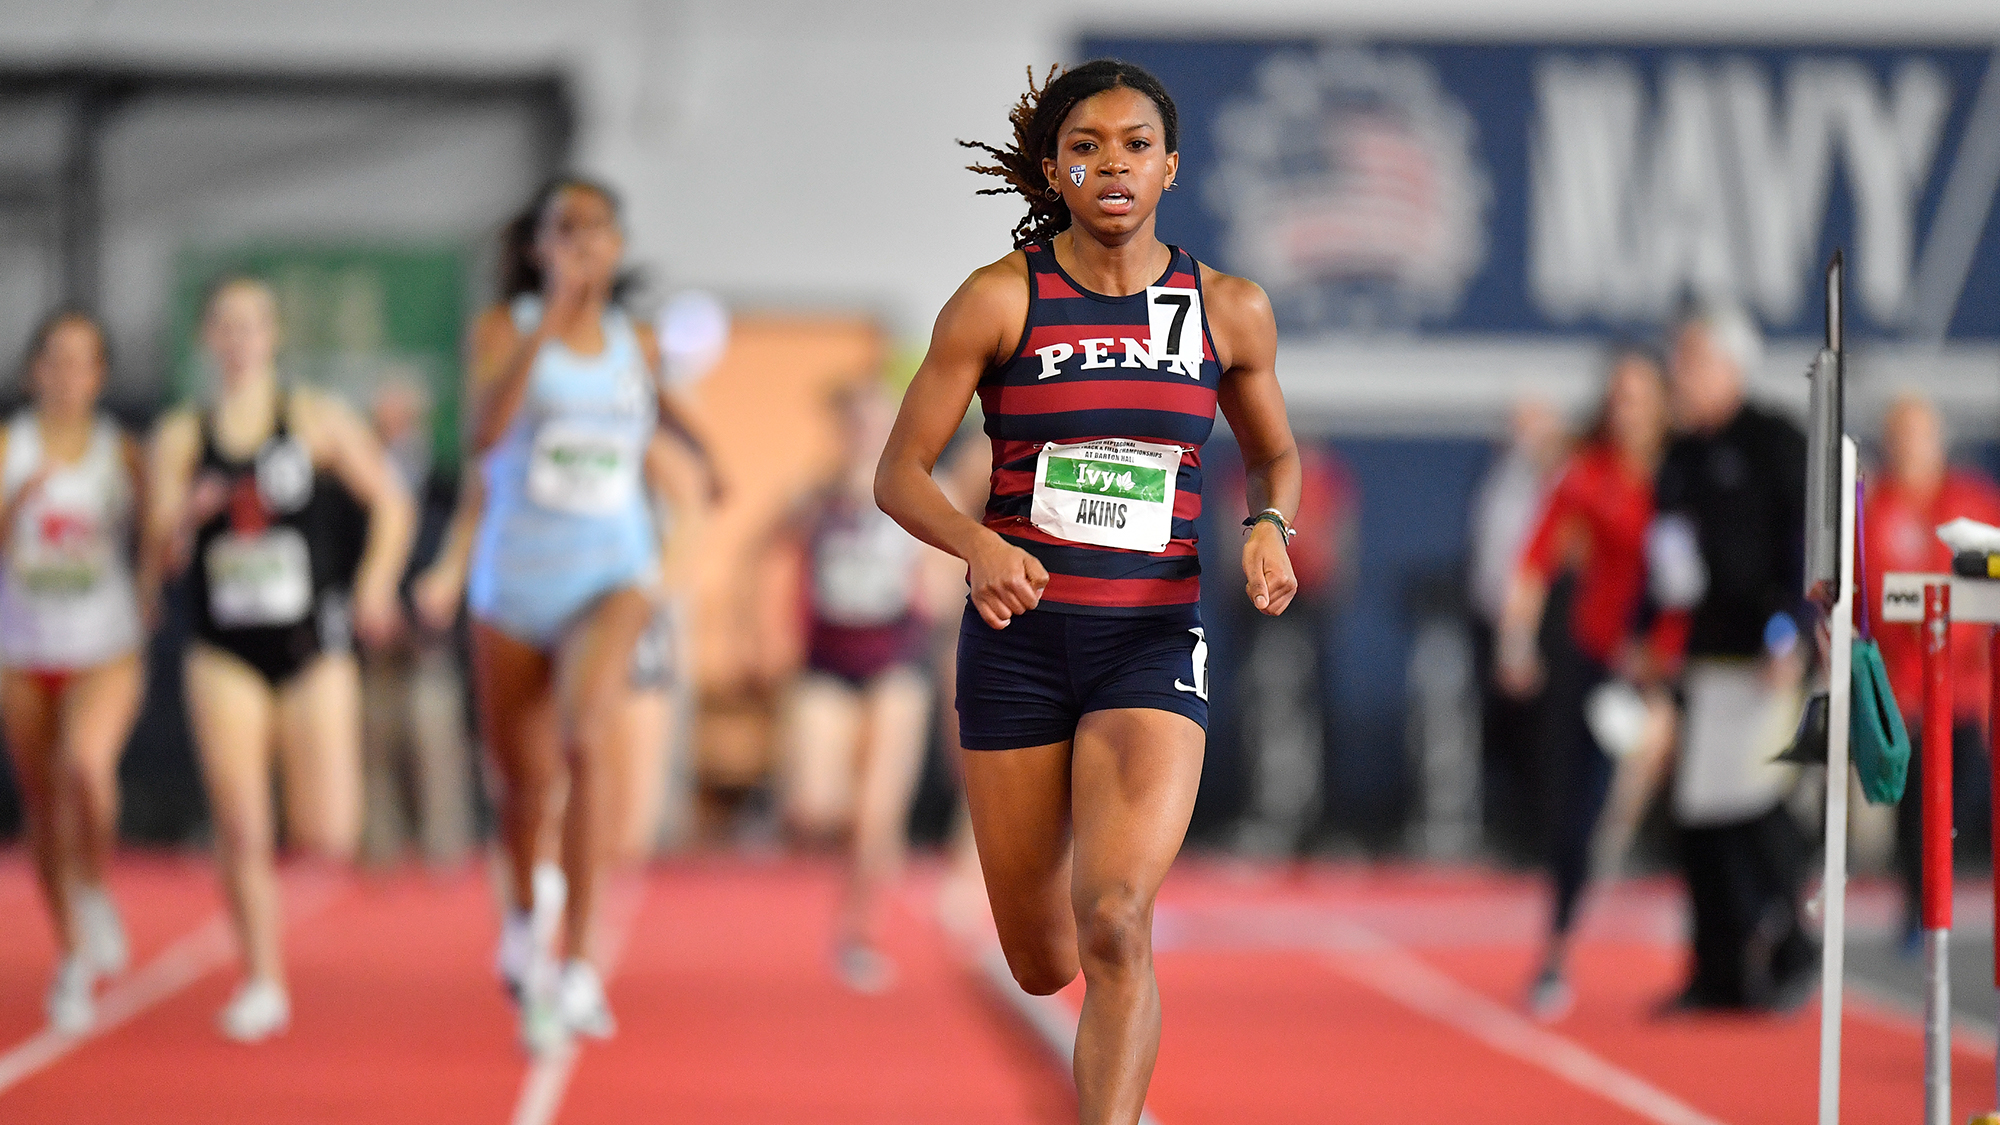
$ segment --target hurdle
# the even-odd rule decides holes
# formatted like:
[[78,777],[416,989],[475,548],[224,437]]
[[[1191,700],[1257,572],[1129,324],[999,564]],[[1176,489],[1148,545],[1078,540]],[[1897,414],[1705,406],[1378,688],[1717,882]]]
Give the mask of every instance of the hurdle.
[[[1952,766],[1951,737],[1954,709],[1950,627],[1954,622],[2000,626],[2000,581],[1923,573],[1892,573],[1884,576],[1882,618],[1885,623],[1919,624],[1922,628],[1923,692],[1923,834],[1922,843],[1925,980],[1926,1125],[1946,1125],[1950,1120],[1951,997],[1948,970],[1948,937],[1952,922]],[[1988,629],[1989,656],[1988,738],[1990,752],[2000,761],[2000,628]],[[2000,871],[2000,771],[1994,771],[1994,864]],[[2000,893],[1995,895],[1995,932],[2000,935]],[[1997,958],[1994,985],[2000,994],[2000,962]],[[2000,1089],[1996,1089],[1995,1107],[2000,1107]]]
[[1828,683],[1828,731],[1824,863],[1821,897],[1823,925],[1818,1113],[1819,1125],[1839,1125],[1847,867],[1849,736],[1851,702],[1856,502],[1857,447],[1844,431],[1843,254],[1836,249],[1825,271],[1825,340],[1807,372],[1810,388],[1806,501],[1804,507],[1805,599],[1824,615],[1830,635],[1826,656]]

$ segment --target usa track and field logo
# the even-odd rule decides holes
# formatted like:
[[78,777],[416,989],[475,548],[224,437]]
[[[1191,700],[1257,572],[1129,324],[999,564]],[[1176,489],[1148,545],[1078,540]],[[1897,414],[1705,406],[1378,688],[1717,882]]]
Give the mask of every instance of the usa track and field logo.
[[1487,251],[1486,214],[1491,194],[1487,173],[1474,154],[1472,118],[1441,86],[1429,62],[1404,52],[1335,48],[1316,53],[1290,52],[1272,56],[1258,68],[1252,93],[1227,103],[1216,117],[1218,164],[1204,184],[1204,201],[1223,220],[1228,266],[1266,287],[1288,332],[1413,327],[1425,319],[1455,312],[1467,285],[1483,265]]

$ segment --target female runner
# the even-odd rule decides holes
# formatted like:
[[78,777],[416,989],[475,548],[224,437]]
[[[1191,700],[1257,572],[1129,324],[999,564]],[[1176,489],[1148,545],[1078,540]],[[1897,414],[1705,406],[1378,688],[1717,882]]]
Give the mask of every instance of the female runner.
[[[236,277],[219,284],[205,306],[202,338],[221,382],[212,408],[171,410],[155,428],[146,534],[148,559],[164,574],[193,564],[194,634],[185,662],[187,703],[216,827],[217,853],[248,977],[219,1016],[220,1029],[230,1038],[255,1042],[285,1029],[291,1012],[283,972],[270,791],[272,747],[280,755],[286,825],[294,843],[317,856],[350,859],[360,833],[359,676],[351,639],[382,643],[399,627],[396,591],[413,528],[413,503],[369,427],[330,395],[282,385],[275,367],[280,331],[274,295],[261,281]],[[361,564],[349,592],[340,582],[349,555],[340,487],[368,512]]]
[[894,981],[894,965],[879,949],[877,938],[882,899],[903,870],[910,807],[925,749],[932,695],[922,667],[927,632],[921,584],[926,556],[935,556],[879,510],[871,497],[871,481],[894,413],[893,403],[878,385],[845,388],[832,402],[844,449],[838,476],[788,513],[779,532],[803,558],[807,664],[789,692],[783,723],[785,812],[792,831],[810,842],[840,841],[846,853],[847,874],[834,935],[834,966],[843,983],[863,994],[885,991]]
[[[681,674],[677,622],[664,606],[658,610],[635,646],[619,744],[630,749],[628,760],[615,764],[627,773],[611,785],[610,850],[620,864],[638,863],[651,854],[658,840],[668,792],[669,749],[674,729],[672,690]],[[661,589],[684,590],[691,584],[692,552],[700,540],[709,495],[701,465],[685,446],[662,435],[654,435],[647,451],[644,470],[659,534]],[[502,891],[508,902],[495,966],[509,995],[517,998],[534,952],[547,946],[559,924],[567,896],[566,881],[556,857],[563,846],[554,828],[562,798],[559,784],[544,795],[550,806],[534,861],[535,894],[532,909],[513,900],[511,876],[504,877]],[[452,628],[462,603],[474,540],[485,502],[485,489],[476,473],[467,476],[448,530],[436,558],[412,584],[412,602],[423,625],[439,632]],[[542,744],[534,753],[547,761],[560,761],[559,740],[552,711],[533,734]]]
[[[566,962],[559,968],[532,948],[521,988],[523,1039],[531,1049],[547,1049],[573,1033],[605,1038],[615,1029],[591,955],[600,872],[611,857],[619,787],[625,783],[629,748],[623,727],[634,650],[657,608],[658,543],[643,484],[642,461],[658,426],[672,414],[656,379],[660,356],[650,328],[628,317],[614,301],[623,251],[617,204],[609,188],[569,178],[545,187],[530,207],[535,233],[528,257],[517,263],[508,303],[488,310],[474,327],[470,402],[473,451],[482,457],[485,496],[467,585],[481,726],[502,782],[501,827],[515,912],[502,939],[527,936],[537,899],[534,870],[557,787],[568,785],[562,805]],[[552,721],[558,733],[553,741],[538,735]]]
[[[1156,78],[1129,64],[1096,60],[1025,94],[1013,112],[1014,142],[986,168],[1029,202],[1012,254],[972,274],[939,315],[929,352],[907,394],[877,473],[878,503],[916,536],[968,561],[971,596],[961,627],[958,698],[967,797],[999,936],[1016,979],[1032,994],[1054,993],[1082,970],[1087,984],[1073,1061],[1082,1122],[1136,1122],[1156,1058],[1161,1014],[1151,960],[1152,903],[1188,825],[1203,760],[1207,654],[1197,610],[1200,453],[1219,403],[1245,455],[1252,517],[1242,553],[1249,597],[1262,612],[1280,614],[1296,589],[1284,544],[1302,480],[1275,370],[1275,325],[1267,298],[1255,284],[1211,270],[1155,236],[1155,209],[1178,172],[1176,108]],[[994,447],[991,495],[982,523],[956,510],[929,474],[977,390]]]
[[[1668,403],[1664,374],[1658,361],[1642,351],[1627,348],[1614,357],[1598,421],[1564,467],[1536,522],[1511,584],[1496,636],[1496,666],[1502,687],[1519,698],[1540,690],[1543,678],[1537,643],[1552,581],[1564,570],[1576,569],[1580,576],[1570,614],[1569,638],[1549,675],[1547,746],[1551,783],[1548,852],[1553,907],[1544,959],[1529,994],[1530,1011],[1545,1022],[1561,1018],[1572,1004],[1565,964],[1576,910],[1590,873],[1592,839],[1613,780],[1613,759],[1598,739],[1589,716],[1594,693],[1616,676],[1631,682],[1651,682],[1640,664],[1636,616],[1646,584],[1646,536],[1653,514],[1653,481],[1667,441]],[[1641,741],[1664,747],[1663,721],[1672,708],[1662,696],[1648,706],[1650,731],[1638,731]],[[1650,755],[1632,747],[1634,764],[1647,763]]]
[[0,434],[0,629],[0,715],[26,807],[29,843],[62,956],[47,999],[47,1017],[58,1031],[81,1032],[94,1020],[93,986],[98,975],[122,972],[129,956],[122,924],[103,883],[118,814],[117,765],[143,694],[142,640],[129,558],[133,511],[141,483],[139,446],[95,407],[109,366],[105,338],[98,322],[86,313],[65,310],[46,319],[32,336],[25,368],[33,405],[17,413]]

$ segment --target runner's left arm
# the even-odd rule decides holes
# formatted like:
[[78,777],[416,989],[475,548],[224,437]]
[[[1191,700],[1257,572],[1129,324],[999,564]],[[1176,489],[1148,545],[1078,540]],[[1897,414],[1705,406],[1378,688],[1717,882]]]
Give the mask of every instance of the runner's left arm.
[[[1244,460],[1247,506],[1252,514],[1276,507],[1288,524],[1296,517],[1303,481],[1302,465],[1285,410],[1282,391],[1275,372],[1277,342],[1274,316],[1267,295],[1254,282],[1204,269],[1211,323],[1222,373],[1218,404],[1237,441]],[[1247,593],[1259,611],[1272,616],[1282,613],[1298,590],[1283,534],[1268,521],[1252,526],[1242,548]]]
[[667,510],[660,537],[660,576],[666,591],[688,588],[692,583],[697,548],[707,523],[710,491],[709,479],[694,450],[661,434],[649,441],[643,468],[649,490],[664,502]]
[[300,408],[309,412],[305,418],[326,463],[368,513],[368,533],[353,592],[353,614],[356,633],[369,644],[380,644],[394,637],[400,618],[396,593],[414,535],[415,511],[410,491],[376,437],[347,406],[329,397],[315,394],[302,397]]
[[670,390],[665,378],[664,360],[654,328],[648,324],[639,324],[634,327],[655,389],[659,429],[671,438],[683,444],[694,456],[695,464],[704,478],[703,485],[710,503],[721,502],[723,486],[707,443],[693,423],[688,404],[682,396]]

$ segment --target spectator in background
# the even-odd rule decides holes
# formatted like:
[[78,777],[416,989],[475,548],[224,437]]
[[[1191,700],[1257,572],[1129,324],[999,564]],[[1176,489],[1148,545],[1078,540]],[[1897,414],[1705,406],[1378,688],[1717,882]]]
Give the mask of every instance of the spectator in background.
[[924,619],[926,547],[881,511],[873,499],[874,470],[894,418],[895,402],[875,383],[841,389],[831,403],[843,450],[834,479],[796,504],[777,529],[777,539],[801,554],[806,665],[792,686],[782,712],[780,782],[787,825],[805,843],[837,843],[846,852],[847,876],[834,932],[834,964],[841,981],[858,992],[877,993],[893,984],[894,966],[878,948],[877,933],[883,897],[902,871],[910,808],[928,732],[932,694],[927,674],[929,625]]
[[[1495,662],[1502,689],[1518,700],[1548,688],[1544,738],[1550,766],[1542,810],[1553,903],[1546,953],[1528,999],[1534,1015],[1545,1020],[1559,1019],[1572,1005],[1565,963],[1576,910],[1590,872],[1590,842],[1611,785],[1614,758],[1636,747],[1604,745],[1590,716],[1607,684],[1631,678],[1635,622],[1645,585],[1645,538],[1653,513],[1652,486],[1667,437],[1667,397],[1661,365],[1647,352],[1626,347],[1614,353],[1601,410],[1579,449],[1569,458],[1540,513],[1509,588],[1497,631]],[[1561,645],[1546,677],[1538,641],[1553,579],[1565,570],[1579,575],[1567,622],[1569,644]]]
[[[1492,660],[1497,630],[1517,562],[1568,447],[1568,436],[1556,408],[1538,397],[1519,400],[1510,413],[1510,440],[1480,484],[1471,513],[1471,600],[1475,615],[1474,657],[1482,693],[1482,770],[1487,841],[1516,857],[1531,857],[1541,836],[1536,813],[1539,771],[1535,767],[1541,708],[1540,689],[1519,695],[1500,690]],[[1558,607],[1562,601],[1560,588],[1551,592]]]
[[[1895,400],[1883,421],[1882,472],[1869,481],[1864,516],[1868,607],[1881,607],[1883,576],[1891,571],[1948,572],[1952,553],[1934,534],[1935,527],[1960,516],[2000,526],[2000,489],[1982,473],[1947,467],[1947,437],[1941,417],[1928,400],[1910,393]],[[1985,625],[1957,624],[1952,637],[1954,719],[1952,744],[1955,822],[1968,828],[1956,841],[1964,854],[1981,854],[1986,842],[1988,783],[1983,725],[1990,686]],[[1897,868],[1905,889],[1903,945],[1912,950],[1920,939],[1921,822],[1920,753],[1912,757],[1908,794],[1896,809]],[[1907,728],[1916,740],[1922,737],[1922,651],[1918,625],[1877,625],[1875,630]]]
[[1670,1009],[1787,1008],[1805,999],[1816,971],[1816,947],[1799,920],[1805,844],[1783,804],[1795,772],[1771,760],[1790,741],[1800,708],[1803,661],[1800,644],[1805,438],[1789,420],[1746,399],[1745,378],[1761,361],[1761,341],[1753,322],[1738,308],[1717,308],[1686,317],[1675,334],[1670,389],[1680,433],[1667,452],[1655,489],[1656,521],[1647,539],[1651,589],[1662,610],[1654,626],[1650,658],[1662,673],[1678,670],[1686,715],[1673,803],[1693,912],[1693,965],[1689,983]]
[[[1237,847],[1263,855],[1296,855],[1306,849],[1324,807],[1336,680],[1327,648],[1344,593],[1352,584],[1357,559],[1358,493],[1346,465],[1329,446],[1303,442],[1298,447],[1303,477],[1295,535],[1288,549],[1299,588],[1287,613],[1276,618],[1260,612],[1246,599],[1229,599],[1239,665],[1231,709],[1250,792],[1236,838]],[[1235,461],[1216,466],[1221,512],[1247,510],[1243,473]]]
[[[456,606],[439,627],[429,627],[418,613],[416,627],[362,658],[364,807],[361,849],[365,859],[378,863],[392,861],[413,837],[426,861],[443,867],[462,860],[472,841],[472,779],[464,710],[464,682],[453,630]],[[401,476],[419,499],[419,526],[410,574],[435,556],[443,523],[449,520],[456,487],[432,472],[429,395],[411,378],[397,377],[384,380],[373,393],[368,412],[377,436]]]

